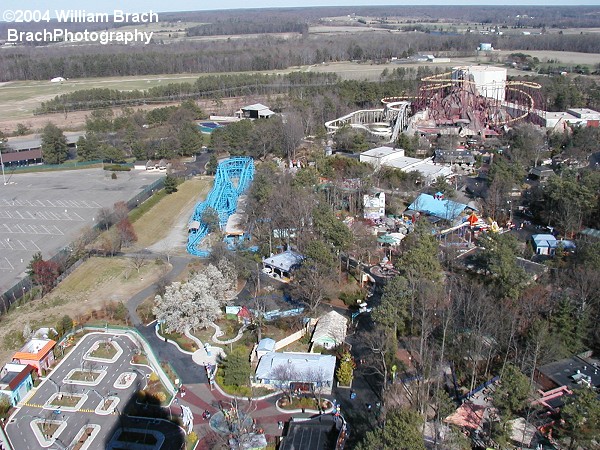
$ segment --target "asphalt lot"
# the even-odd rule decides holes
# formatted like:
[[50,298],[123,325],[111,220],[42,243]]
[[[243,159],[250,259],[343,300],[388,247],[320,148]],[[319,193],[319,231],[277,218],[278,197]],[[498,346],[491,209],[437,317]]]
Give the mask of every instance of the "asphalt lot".
[[[126,335],[114,335],[102,333],[94,333],[85,336],[51,373],[49,377],[38,387],[36,391],[12,418],[5,429],[15,449],[39,449],[40,445],[33,432],[30,424],[32,420],[46,418],[66,421],[67,425],[50,448],[55,449],[69,448],[78,433],[84,426],[92,424],[100,425],[101,429],[88,448],[97,450],[109,448],[109,443],[116,430],[121,427],[158,430],[167,435],[171,433],[179,433],[179,428],[159,420],[137,419],[122,416],[121,411],[129,401],[133,401],[135,392],[145,387],[151,370],[147,367],[130,363],[138,345]],[[93,362],[93,370],[105,370],[106,374],[97,385],[68,384],[63,381],[71,370],[85,368],[89,362],[83,357],[96,341],[105,341],[110,338],[124,351],[115,362]],[[78,411],[42,407],[57,392],[80,394],[86,394],[87,398]],[[118,396],[120,400],[115,414],[101,415],[94,412],[97,406],[109,396]],[[132,372],[136,374],[132,384],[124,389],[115,388],[115,382],[126,372]]]
[[117,201],[127,201],[162,175],[141,171],[119,172],[116,180],[111,179],[110,172],[97,168],[55,172],[44,172],[6,175],[8,184],[0,183],[0,294],[11,287],[23,277],[28,264],[35,252],[41,252],[44,259],[51,257],[60,249],[68,245],[81,231],[87,225],[93,225],[100,208],[111,207]]

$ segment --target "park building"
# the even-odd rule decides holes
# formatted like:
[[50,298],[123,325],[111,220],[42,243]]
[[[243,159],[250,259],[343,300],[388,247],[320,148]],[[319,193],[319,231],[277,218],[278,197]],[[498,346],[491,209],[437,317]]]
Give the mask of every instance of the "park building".
[[10,402],[13,407],[17,405],[20,401],[24,399],[26,395],[33,387],[33,379],[32,374],[36,369],[32,365],[26,364],[7,363],[0,371],[0,394],[4,394],[8,397]]
[[12,360],[15,363],[32,365],[37,371],[40,376],[51,367],[55,360],[53,350],[56,344],[55,340],[47,339],[41,339],[33,338],[28,341],[20,350],[13,355]]
[[276,114],[266,106],[259,103],[251,105],[246,106],[235,112],[235,117],[242,119],[261,119],[268,118]]

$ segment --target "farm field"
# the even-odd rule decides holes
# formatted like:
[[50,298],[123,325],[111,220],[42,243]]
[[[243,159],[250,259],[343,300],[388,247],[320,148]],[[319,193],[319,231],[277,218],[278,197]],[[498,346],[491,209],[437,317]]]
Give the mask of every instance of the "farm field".
[[[43,102],[51,99],[58,95],[69,93],[84,89],[101,88],[124,90],[147,89],[167,83],[193,82],[199,77],[214,74],[197,73],[193,74],[176,74],[76,79],[68,80],[62,83],[51,83],[47,81],[22,81],[8,82],[0,84],[0,131],[7,132],[13,131],[18,123],[23,123],[34,130],[42,128],[49,120],[64,129],[77,129],[83,127],[87,111],[70,112],[62,114],[33,115],[33,111]],[[342,79],[377,81],[385,68],[390,71],[398,67],[414,68],[420,66],[436,67],[446,69],[459,65],[476,64],[488,60],[485,56],[474,57],[455,58],[449,63],[434,64],[430,63],[395,63],[381,64],[357,63],[349,61],[293,67],[284,70],[255,72],[267,74],[283,74],[295,71],[309,71],[338,74]],[[553,60],[566,64],[584,64],[595,65],[600,64],[600,54],[594,54],[573,52],[514,50],[499,50],[492,53],[493,56],[504,57],[512,53],[522,52],[538,58],[542,61]],[[215,105],[211,100],[199,101],[199,105],[209,112],[233,111],[243,103],[261,101],[253,99],[222,99],[222,111],[214,111]],[[137,109],[150,110],[166,104],[148,104],[134,107]],[[363,27],[342,27],[343,32],[366,31]],[[314,27],[325,32],[329,29],[337,29],[340,33],[340,27],[326,27]],[[524,72],[509,70],[509,75],[518,75]]]

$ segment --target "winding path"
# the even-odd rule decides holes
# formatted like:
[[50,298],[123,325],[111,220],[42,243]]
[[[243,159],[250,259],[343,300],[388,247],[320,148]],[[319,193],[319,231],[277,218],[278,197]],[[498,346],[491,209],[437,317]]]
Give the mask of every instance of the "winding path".
[[222,345],[233,343],[241,339],[243,335],[243,332],[247,329],[247,325],[243,325],[238,331],[237,335],[233,338],[225,341],[219,339],[224,333],[218,325],[211,321],[210,326],[214,328],[215,332],[211,338],[211,340],[215,343]]
[[[137,307],[147,298],[155,293],[157,285],[153,284],[134,295],[126,303],[133,326],[139,331],[152,348],[158,360],[168,362],[177,374],[182,384],[185,388],[186,395],[182,398],[179,394],[169,407],[174,415],[181,415],[181,405],[189,406],[194,416],[194,430],[201,440],[198,448],[207,448],[215,437],[206,420],[202,419],[202,414],[206,409],[213,413],[219,410],[220,402],[230,402],[232,398],[218,389],[210,390],[204,366],[195,361],[192,354],[180,352],[170,342],[166,342],[158,337],[155,331],[155,324],[144,325],[136,311]],[[278,396],[250,401],[246,400],[238,400],[241,410],[248,411],[255,420],[258,428],[262,428],[270,441],[283,434],[278,425],[279,421],[287,422],[291,417],[310,417],[310,414],[287,414],[279,412],[275,405],[275,401]],[[171,260],[172,269],[166,276],[167,283],[173,281],[186,269],[188,263],[195,258],[188,256],[173,256]],[[221,344],[233,342],[241,337],[245,327],[241,327],[235,339],[226,341],[214,341]],[[149,258],[156,255],[148,254]],[[216,329],[222,330],[215,324]]]

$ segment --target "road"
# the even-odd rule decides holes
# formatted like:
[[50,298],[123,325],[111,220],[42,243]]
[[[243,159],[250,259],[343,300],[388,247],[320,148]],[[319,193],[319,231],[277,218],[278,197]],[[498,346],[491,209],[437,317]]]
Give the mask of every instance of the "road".
[[[50,448],[55,449],[69,448],[79,431],[86,425],[95,424],[101,426],[101,431],[91,444],[90,449],[105,449],[114,432],[121,426],[135,426],[130,419],[120,416],[126,404],[134,400],[136,391],[145,388],[152,369],[144,366],[131,364],[133,355],[139,350],[138,345],[128,335],[111,335],[94,333],[84,336],[81,340],[40,385],[32,396],[11,419],[5,428],[14,448],[20,450],[40,448],[40,444],[32,429],[31,423],[33,419],[45,419],[65,421],[67,425]],[[114,362],[104,362],[91,361],[86,354],[97,341],[105,341],[110,337],[123,351]],[[53,395],[58,393],[80,394],[87,396],[77,411],[69,411],[64,408],[44,406]],[[103,370],[104,377],[94,386],[65,383],[65,379],[71,370]],[[97,414],[93,411],[110,396],[118,396],[120,400],[115,413],[106,415]],[[135,374],[135,378],[128,387],[121,389],[114,385],[126,371]],[[178,433],[179,428],[161,421],[155,424],[152,429],[163,429],[167,434]],[[144,423],[136,427],[147,426],[148,420],[144,419]]]

